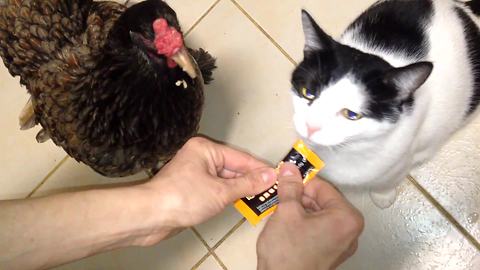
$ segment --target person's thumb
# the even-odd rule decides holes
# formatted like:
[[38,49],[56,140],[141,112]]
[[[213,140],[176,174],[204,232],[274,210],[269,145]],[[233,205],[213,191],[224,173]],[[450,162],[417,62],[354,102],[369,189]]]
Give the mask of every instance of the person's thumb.
[[278,180],[278,192],[280,204],[289,201],[294,201],[301,202],[303,194],[303,182],[299,169],[293,164],[288,162],[284,163],[280,169]]
[[229,201],[234,201],[241,198],[249,196],[253,196],[259,194],[272,187],[275,183],[277,179],[277,175],[274,169],[266,167],[251,171],[249,173],[239,177],[231,179],[225,179],[228,186],[228,190],[227,193]]

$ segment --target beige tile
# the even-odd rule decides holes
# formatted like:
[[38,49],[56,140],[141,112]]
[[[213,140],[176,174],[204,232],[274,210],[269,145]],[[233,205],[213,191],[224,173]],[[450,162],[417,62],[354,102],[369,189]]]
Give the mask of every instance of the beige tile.
[[27,131],[20,131],[19,126],[18,119],[20,112],[28,99],[28,95],[26,89],[22,88],[19,83],[19,79],[11,77],[0,59],[0,90],[1,94],[0,105],[0,115],[2,115],[0,135],[0,149],[2,149],[0,156],[0,169],[2,173],[0,180],[0,199],[5,199],[22,198],[29,194],[35,187],[66,154],[62,149],[57,147],[50,141],[43,144],[37,144],[35,137],[39,129],[38,127]]
[[[366,229],[360,241],[360,246],[356,255],[340,269],[345,270],[368,270],[372,269],[393,270],[401,270],[414,269],[418,270],[437,269],[467,270],[478,269],[479,263],[478,252],[461,234],[457,232],[451,224],[438,213],[414,187],[406,182],[402,185],[399,198],[393,207],[386,210],[380,210],[372,204],[367,194],[346,194],[365,216],[366,222]],[[255,269],[256,265],[255,242],[262,228],[253,228],[246,223],[215,251],[229,270],[240,269],[244,270]]]
[[480,222],[479,218],[480,212],[480,122],[480,115],[465,128],[456,134],[451,140],[432,161],[413,171],[412,174],[422,186],[426,188],[439,203],[444,206],[451,215],[479,241],[480,241]]
[[207,222],[196,227],[197,230],[210,247],[214,247],[242,218],[241,214],[235,209],[230,205],[224,212],[211,220]]
[[35,197],[42,196],[65,191],[69,191],[81,189],[85,189],[99,186],[114,185],[122,183],[132,182],[146,179],[147,175],[142,172],[134,176],[119,178],[107,178],[95,172],[90,168],[84,164],[78,162],[71,158],[69,158],[33,195]]
[[115,251],[89,258],[57,268],[57,270],[92,269],[101,269],[130,270],[134,269],[151,270],[156,270],[163,269],[168,270],[172,269],[185,270],[189,269],[203,257],[208,252],[206,249],[190,230],[187,230],[173,238],[152,247],[146,248],[129,248]]
[[[210,7],[216,0],[197,0],[193,1],[189,0],[167,0],[166,2],[174,9],[178,17],[183,31],[189,30],[194,24]],[[131,0],[127,5],[132,5],[136,3],[142,2],[142,0]],[[116,2],[123,2],[125,1],[119,0]]]
[[154,247],[148,248],[131,248],[115,252],[114,257],[124,270],[135,269],[140,269],[145,270],[152,269],[189,269],[203,257],[208,251],[193,233],[191,230],[186,230],[181,234]]
[[200,17],[214,4],[216,0],[197,0],[193,1],[189,0],[167,0],[166,2],[175,10],[180,21],[183,31],[189,30]]
[[197,268],[192,268],[192,270],[222,270],[222,268],[215,259],[211,256],[210,256]]
[[302,59],[304,40],[300,15],[301,9],[304,8],[312,14],[322,28],[328,33],[334,37],[338,37],[353,20],[364,10],[377,0],[331,0],[327,1],[309,0],[283,0],[280,5],[276,0],[236,0],[282,47],[297,61]]
[[241,269],[244,270],[252,270],[256,269],[257,262],[256,251],[256,241],[258,236],[261,232],[266,222],[262,222],[254,228],[248,222],[244,222],[223,244],[214,251],[220,257],[222,261],[229,270]]
[[295,135],[291,119],[291,108],[289,75],[293,67],[262,33],[255,28],[230,1],[221,1],[188,37],[188,41],[196,47],[204,47],[218,59],[218,70],[214,73],[215,81],[206,88],[206,102],[200,131],[204,134],[247,150],[260,157],[275,163],[282,158],[290,148],[294,141]]

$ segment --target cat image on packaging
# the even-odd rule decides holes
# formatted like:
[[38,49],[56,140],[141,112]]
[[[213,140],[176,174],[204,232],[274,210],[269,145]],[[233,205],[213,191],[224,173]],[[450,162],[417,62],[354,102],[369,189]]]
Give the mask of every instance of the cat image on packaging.
[[396,187],[402,182],[413,168],[429,160],[448,140],[454,133],[474,118],[480,102],[480,49],[479,14],[480,0],[475,0],[467,3],[453,0],[388,0],[377,2],[362,14],[350,25],[339,39],[335,40],[324,31],[305,10],[301,13],[305,37],[304,58],[294,71],[292,77],[295,128],[305,142],[326,163],[319,175],[339,186],[368,189],[375,204],[382,208],[390,207],[397,195]]

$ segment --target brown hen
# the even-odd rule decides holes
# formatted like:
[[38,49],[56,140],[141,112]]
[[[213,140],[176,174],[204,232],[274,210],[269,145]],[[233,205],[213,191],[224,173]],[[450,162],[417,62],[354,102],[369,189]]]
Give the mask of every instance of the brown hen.
[[[20,126],[25,129],[39,123],[44,128],[37,136],[38,142],[50,138],[76,160],[83,162],[101,174],[112,177],[131,175],[145,169],[151,169],[171,158],[182,145],[197,132],[204,99],[203,84],[210,81],[216,61],[205,51],[171,47],[171,54],[162,53],[160,46],[169,46],[167,36],[180,33],[182,47],[181,31],[175,12],[162,0],[150,0],[128,7],[114,2],[83,0],[0,0],[0,55],[12,76],[19,76],[21,84],[25,85],[32,97],[20,115]],[[154,31],[154,23],[166,23],[163,33]]]

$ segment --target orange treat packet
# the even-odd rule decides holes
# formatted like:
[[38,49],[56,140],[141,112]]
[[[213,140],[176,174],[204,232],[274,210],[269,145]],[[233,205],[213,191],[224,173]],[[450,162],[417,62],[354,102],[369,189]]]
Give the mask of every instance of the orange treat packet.
[[[279,201],[277,192],[278,186],[276,183],[274,186],[256,196],[243,198],[235,202],[234,207],[254,226],[256,225],[267,216],[275,211]],[[280,163],[277,168],[279,168],[283,163],[288,162],[295,164],[299,169],[302,175],[304,184],[313,179],[316,175],[324,166],[324,162],[312,151],[305,145],[303,141],[299,140],[295,144],[292,149],[284,159]]]

